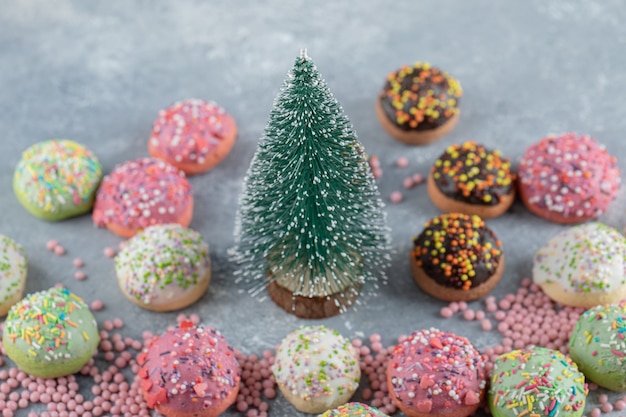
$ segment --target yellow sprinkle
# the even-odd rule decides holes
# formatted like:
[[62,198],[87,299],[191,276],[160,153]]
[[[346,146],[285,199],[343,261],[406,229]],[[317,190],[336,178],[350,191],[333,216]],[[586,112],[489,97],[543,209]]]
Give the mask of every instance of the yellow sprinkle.
[[89,339],[89,338],[86,332],[84,331],[82,331],[82,334],[85,340],[88,341]]
[[28,353],[33,356],[37,356],[36,352],[34,350],[30,349],[29,348]]

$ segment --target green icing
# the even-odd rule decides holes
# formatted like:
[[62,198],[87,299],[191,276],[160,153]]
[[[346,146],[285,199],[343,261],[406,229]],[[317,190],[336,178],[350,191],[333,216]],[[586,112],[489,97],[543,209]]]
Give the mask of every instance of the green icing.
[[21,296],[24,286],[24,278],[26,274],[27,266],[26,254],[21,246],[11,239],[3,235],[0,235],[0,309],[1,311],[4,303],[13,299],[19,297],[18,292]]
[[45,378],[52,378],[77,372],[92,356],[99,343],[99,335],[95,318],[81,298],[63,288],[51,288],[51,289],[29,295],[11,308],[6,320],[3,335],[3,345],[9,357],[16,363],[19,368],[32,375]]
[[570,340],[570,353],[573,359],[586,377],[601,386],[616,391],[626,391],[626,375],[625,371],[626,365],[626,304],[622,303],[618,305],[597,306],[587,311],[580,317]]
[[499,356],[494,365],[488,403],[492,414],[496,417],[576,417],[581,416],[585,409],[586,396],[588,392],[583,375],[577,368],[570,358],[557,351],[540,347],[534,347],[527,350],[517,350]]

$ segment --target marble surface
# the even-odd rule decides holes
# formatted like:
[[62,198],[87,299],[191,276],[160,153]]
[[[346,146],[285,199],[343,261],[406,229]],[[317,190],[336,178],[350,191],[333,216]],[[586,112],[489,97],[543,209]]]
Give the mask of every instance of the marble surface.
[[[204,298],[183,312],[200,314],[204,323],[219,328],[231,343],[248,354],[274,347],[290,331],[304,321],[287,314],[268,300],[259,302],[234,283],[233,266],[228,262],[227,249],[233,245],[234,214],[243,178],[266,123],[274,99],[301,46],[306,48],[354,126],[368,153],[380,156],[384,173],[378,185],[386,202],[392,191],[403,190],[405,201],[386,206],[393,235],[393,261],[388,282],[377,297],[361,299],[367,304],[321,322],[352,338],[380,332],[386,345],[419,328],[435,326],[467,336],[481,349],[499,342],[498,332],[482,332],[479,323],[442,319],[437,312],[445,304],[423,294],[412,280],[407,258],[412,238],[438,210],[430,203],[424,186],[405,192],[401,181],[408,173],[425,173],[446,146],[471,139],[499,149],[517,163],[525,148],[547,134],[570,131],[590,134],[606,145],[626,171],[626,103],[621,96],[626,89],[626,26],[626,9],[620,1],[554,1],[532,0],[523,2],[467,1],[376,1],[347,2],[271,0],[236,6],[233,2],[176,1],[97,2],[39,1],[0,3],[0,232],[22,243],[29,257],[27,292],[43,290],[60,281],[87,300],[102,299],[107,307],[96,315],[99,322],[119,316],[126,320],[125,334],[138,337],[145,328],[158,333],[175,321],[176,313],[156,314],[137,308],[125,300],[117,287],[112,261],[102,255],[104,247],[118,245],[120,238],[93,226],[90,216],[54,223],[38,220],[25,211],[14,197],[11,185],[13,170],[22,151],[33,143],[52,138],[69,138],[90,146],[107,172],[123,161],[147,155],[147,139],[158,110],[180,99],[191,97],[215,100],[238,120],[240,134],[231,154],[213,171],[190,179],[197,207],[191,227],[201,232],[212,248],[213,280]],[[459,125],[442,140],[424,147],[408,147],[390,138],[375,120],[374,101],[387,73],[402,65],[420,60],[430,61],[457,77],[464,88]],[[533,252],[564,227],[536,218],[517,201],[508,214],[488,222],[503,242],[507,259],[506,272],[494,295],[515,291],[523,277],[529,277]],[[623,191],[600,221],[623,229],[625,196]],[[271,403],[270,416],[300,415],[281,397]],[[87,280],[80,283],[73,278],[73,257],[85,259]],[[55,238],[69,251],[63,258],[46,251],[46,240]],[[401,169],[393,165],[400,155],[409,158],[409,168]],[[597,392],[589,400],[597,403]]]

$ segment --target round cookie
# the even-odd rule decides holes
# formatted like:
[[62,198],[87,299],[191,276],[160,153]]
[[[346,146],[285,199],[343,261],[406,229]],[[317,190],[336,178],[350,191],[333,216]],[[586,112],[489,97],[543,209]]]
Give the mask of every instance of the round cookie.
[[125,296],[135,304],[152,311],[171,311],[189,306],[203,296],[210,282],[211,276],[209,247],[200,234],[177,224],[152,225],[131,238],[115,258],[115,265],[119,285]]
[[152,158],[142,158],[126,162],[117,166],[109,175],[105,176],[97,194],[93,214],[93,221],[97,227],[106,227],[117,235],[128,238],[146,227],[157,224],[177,223],[187,227],[191,221],[193,212],[193,198],[190,185],[185,175],[182,171],[166,162]]
[[505,260],[501,243],[492,231],[479,216],[456,213],[443,214],[428,221],[420,235],[413,239],[414,245],[410,255],[410,263],[414,278],[422,290],[435,297],[447,301],[467,301],[479,299],[491,291],[500,280],[504,270]]
[[288,401],[297,409],[302,412],[315,414],[331,409],[347,402],[352,396],[358,387],[361,373],[359,365],[359,354],[348,339],[344,338],[337,331],[321,326],[302,326],[292,332],[284,338],[278,349],[272,371],[280,390]]
[[571,359],[558,351],[540,347],[534,347],[527,350],[517,350],[500,355],[494,365],[489,393],[488,403],[491,413],[495,417],[528,417],[537,416],[560,417],[580,417],[584,411],[588,391],[584,376],[578,369]]
[[7,355],[22,370],[32,376],[44,378],[55,378],[72,374],[79,371],[92,357],[98,346],[99,334],[94,316],[82,299],[66,289],[54,287],[48,290],[30,294],[11,308],[5,322],[2,341]]
[[320,417],[388,417],[387,415],[376,408],[367,405],[363,403],[357,402],[352,402],[340,406],[336,408],[327,411],[320,415]]
[[221,334],[211,327],[195,326],[189,321],[183,321],[176,327],[154,338],[144,350],[137,357],[138,373],[141,388],[148,407],[153,408],[166,417],[215,417],[221,414],[236,400],[240,385],[241,371],[232,348]]
[[26,255],[22,247],[10,238],[0,234],[0,317],[6,315],[11,307],[21,299],[24,289],[27,272],[27,260]]
[[588,308],[602,304],[616,303],[626,298],[626,238],[615,229],[597,221],[568,228],[551,239],[535,254],[533,264],[533,279],[550,298],[565,305]]
[[210,170],[222,161],[232,149],[237,133],[237,127],[234,119],[215,103],[196,99],[188,99],[176,103],[164,110],[160,111],[158,117],[154,123],[148,146],[150,155],[156,158],[164,160],[180,169],[189,175],[197,174]]
[[589,136],[569,133],[558,136],[549,136],[527,149],[518,166],[519,190],[522,201],[531,212],[550,221],[565,224],[580,223],[597,217],[606,210],[610,202],[615,199],[620,185],[620,171],[616,164],[616,158],[608,153],[605,147]]
[[385,130],[393,137],[400,141],[410,145],[420,145],[427,144],[436,140],[450,131],[456,125],[460,113],[459,102],[463,92],[459,82],[444,72],[428,63],[418,62],[411,66],[407,65],[389,74],[376,102],[376,112],[379,120]]
[[89,212],[93,206],[95,193],[102,178],[102,168],[96,157],[85,147],[75,142],[68,140],[50,140],[33,145],[23,152],[22,156],[15,169],[13,180],[13,188],[17,198],[25,209],[37,217],[50,221],[56,221],[80,215]]
[[515,176],[511,170],[511,165],[508,159],[502,157],[499,151],[492,151],[473,141],[469,141],[460,145],[456,144],[450,146],[441,154],[432,167],[429,174],[427,184],[428,193],[434,205],[444,212],[454,212],[477,215],[484,219],[490,219],[501,215],[513,204],[515,197]]
[[474,414],[477,410],[485,393],[486,384],[485,359],[466,338],[435,329],[429,329],[415,332],[395,347],[387,365],[387,384],[392,400],[409,417],[443,416],[452,417],[464,417]]
[[569,344],[571,357],[588,379],[603,387],[616,391],[626,391],[626,344],[625,340],[626,334],[626,305],[623,301],[620,305],[615,304],[593,307],[580,316],[576,326],[572,333]]

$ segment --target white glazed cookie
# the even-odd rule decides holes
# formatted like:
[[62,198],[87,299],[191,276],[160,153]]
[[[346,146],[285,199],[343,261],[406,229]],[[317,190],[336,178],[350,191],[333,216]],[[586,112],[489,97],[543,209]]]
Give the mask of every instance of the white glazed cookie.
[[23,293],[27,271],[27,260],[23,248],[13,240],[3,235],[0,235],[0,316],[6,315],[12,305],[18,302],[21,298]]
[[625,277],[626,257],[626,238],[616,230],[602,223],[592,222],[567,229],[553,238],[535,254],[533,268],[533,280],[554,300],[566,305],[588,308],[598,305],[618,302],[626,297],[626,281]]
[[200,234],[177,224],[167,224],[148,227],[128,241],[115,259],[116,270],[120,287],[124,294],[134,303],[144,308],[155,311],[170,311],[184,308],[201,298],[209,284],[211,276],[210,266],[209,247]]
[[272,370],[281,391],[288,401],[292,403],[298,410],[306,413],[317,414],[336,407],[347,402],[352,396],[358,387],[360,377],[359,356],[357,350],[352,346],[351,341],[341,336],[337,331],[321,326],[302,326],[292,332],[284,338],[278,349]]

